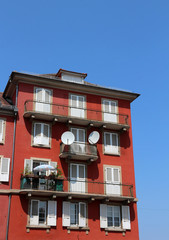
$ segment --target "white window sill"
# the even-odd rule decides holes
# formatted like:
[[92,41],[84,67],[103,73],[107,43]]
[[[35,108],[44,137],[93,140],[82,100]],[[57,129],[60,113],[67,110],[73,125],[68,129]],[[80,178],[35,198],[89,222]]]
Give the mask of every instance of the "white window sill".
[[32,147],[47,148],[51,149],[50,148],[52,147],[48,145],[38,144],[32,144]]
[[104,152],[104,155],[111,155],[116,156],[120,156],[120,153],[107,152]]
[[42,229],[50,229],[51,227],[52,226],[44,225],[26,225],[26,228],[29,229],[37,229],[35,228]]
[[126,229],[119,228],[115,228],[109,227],[110,228],[105,228],[105,231],[110,232],[126,232]]
[[80,230],[89,231],[91,229],[88,227],[82,227],[76,226],[78,227],[74,226],[70,226],[66,228],[69,230]]

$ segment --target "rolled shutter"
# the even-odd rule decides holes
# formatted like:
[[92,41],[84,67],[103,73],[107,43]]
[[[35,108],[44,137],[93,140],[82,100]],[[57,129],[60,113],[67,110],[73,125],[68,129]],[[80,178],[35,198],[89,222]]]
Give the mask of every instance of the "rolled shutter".
[[[31,172],[33,170],[32,167],[32,160],[30,159],[25,159],[24,164],[24,173],[28,172]],[[25,172],[25,171],[26,171],[27,172]]]
[[100,228],[107,228],[107,205],[105,204],[100,204]]
[[4,182],[8,182],[9,181],[9,177],[10,163],[10,158],[1,158],[1,162],[0,175],[0,181]]
[[123,229],[131,230],[129,229],[131,229],[130,216],[130,207],[128,206],[122,206],[122,221]]
[[63,205],[62,218],[62,226],[70,226],[70,202],[67,202],[63,201]]
[[48,201],[48,210],[47,221],[47,225],[52,226],[56,226],[57,216],[57,202],[55,201]]
[[85,227],[86,225],[86,204],[81,202],[79,204],[79,227]]

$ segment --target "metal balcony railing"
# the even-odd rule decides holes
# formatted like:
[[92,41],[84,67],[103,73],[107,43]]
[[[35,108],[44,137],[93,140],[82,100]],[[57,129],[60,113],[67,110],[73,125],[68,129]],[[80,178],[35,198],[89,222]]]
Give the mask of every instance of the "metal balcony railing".
[[[128,115],[115,113],[105,112],[98,110],[86,108],[79,108],[68,106],[67,105],[50,103],[34,101],[35,100],[26,100],[24,104],[24,112],[25,110],[24,116],[27,117],[34,113],[38,114],[49,115],[53,117],[59,117],[59,116],[63,118],[77,118],[81,119],[88,120],[91,122],[94,121],[107,122],[113,124],[120,124],[126,126],[128,126]],[[79,110],[79,115],[78,115],[76,110]],[[71,111],[74,110],[76,111]]]
[[83,160],[87,160],[93,158],[91,159],[96,160],[98,157],[97,150],[97,146],[95,145],[91,145],[87,143],[81,143],[75,142],[70,145],[66,145],[62,143],[60,145],[60,157],[63,158],[76,156],[80,159]]
[[59,192],[65,193],[70,195],[72,194],[76,194],[76,196],[83,194],[95,196],[111,196],[115,196],[119,198],[122,197],[127,197],[132,198],[133,196],[133,185],[123,184],[116,184],[103,182],[93,181],[87,181],[72,179],[70,178],[57,180],[53,179],[49,179],[33,177],[30,178],[26,177],[22,177],[21,180],[21,189],[26,189],[39,190],[43,191],[46,190]]

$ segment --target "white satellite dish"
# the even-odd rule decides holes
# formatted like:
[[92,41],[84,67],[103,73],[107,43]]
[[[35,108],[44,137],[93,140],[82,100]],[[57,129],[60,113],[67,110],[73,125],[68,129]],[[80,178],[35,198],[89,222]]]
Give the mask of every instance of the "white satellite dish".
[[66,145],[70,145],[74,142],[75,138],[74,134],[72,132],[68,131],[67,131],[63,133],[61,137],[62,142]]
[[95,131],[94,131],[91,133],[90,134],[88,138],[89,143],[92,144],[96,144],[98,141],[100,137],[100,136],[99,132]]

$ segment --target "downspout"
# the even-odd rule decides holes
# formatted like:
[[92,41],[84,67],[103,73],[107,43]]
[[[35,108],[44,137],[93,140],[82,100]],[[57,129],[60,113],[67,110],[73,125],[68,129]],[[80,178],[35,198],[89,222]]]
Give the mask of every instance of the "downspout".
[[[15,111],[14,124],[13,140],[12,158],[11,170],[10,179],[10,189],[12,189],[13,175],[14,158],[15,148],[15,144],[16,130],[17,114]],[[8,240],[9,223],[10,218],[10,214],[11,202],[12,195],[13,194],[9,193],[9,197],[8,210],[7,222],[6,235],[6,240]],[[16,94],[15,107],[17,107],[18,95],[18,85],[16,85]]]

